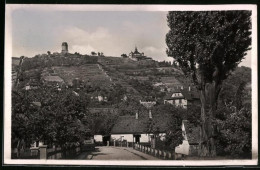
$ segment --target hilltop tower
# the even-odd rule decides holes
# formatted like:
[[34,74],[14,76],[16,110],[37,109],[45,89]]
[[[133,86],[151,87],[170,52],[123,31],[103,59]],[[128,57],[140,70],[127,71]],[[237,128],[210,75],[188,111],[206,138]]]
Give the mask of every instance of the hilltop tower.
[[62,45],[62,49],[61,53],[64,54],[68,53],[68,46],[67,42],[63,42]]

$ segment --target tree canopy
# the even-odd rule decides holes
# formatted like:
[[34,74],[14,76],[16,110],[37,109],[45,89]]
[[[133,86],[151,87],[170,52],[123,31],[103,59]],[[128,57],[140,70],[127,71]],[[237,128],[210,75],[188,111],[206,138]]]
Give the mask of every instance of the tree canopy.
[[170,29],[166,36],[166,43],[168,47],[167,52],[168,56],[173,57],[186,76],[191,77],[194,83],[200,91],[201,109],[200,124],[200,139],[199,154],[202,156],[215,156],[216,154],[215,138],[216,124],[214,123],[218,104],[218,99],[222,86],[223,82],[238,65],[246,55],[251,46],[251,11],[175,11],[173,12],[169,12],[167,16],[168,25]]
[[245,52],[250,49],[251,39],[251,18],[250,20],[251,12],[249,11],[212,11],[198,12],[169,12],[167,19],[170,30],[166,36],[166,42],[168,47],[167,54],[172,57],[178,62],[184,73],[191,75],[196,83],[201,82],[200,78],[207,82],[212,82],[218,72],[218,77],[219,81],[226,79],[230,72],[235,69],[247,53]]

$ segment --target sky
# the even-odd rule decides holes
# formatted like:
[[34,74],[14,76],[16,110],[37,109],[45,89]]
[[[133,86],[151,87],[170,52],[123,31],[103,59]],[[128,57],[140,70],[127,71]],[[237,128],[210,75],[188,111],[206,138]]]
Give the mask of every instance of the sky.
[[[102,52],[107,56],[115,56],[119,57],[124,53],[128,55],[137,46],[139,52],[144,52],[145,55],[159,61],[172,61],[172,58],[166,56],[166,50],[167,46],[165,42],[165,37],[169,29],[166,22],[167,11],[69,11],[37,10],[19,9],[12,12],[12,55],[16,57],[23,56],[32,57],[38,54],[47,53],[47,51],[56,52],[61,52],[61,46],[62,42],[67,42],[70,53],[78,52],[82,54],[89,54],[93,51],[98,52]],[[249,53],[240,65],[250,66],[251,62],[251,56],[249,51]]]

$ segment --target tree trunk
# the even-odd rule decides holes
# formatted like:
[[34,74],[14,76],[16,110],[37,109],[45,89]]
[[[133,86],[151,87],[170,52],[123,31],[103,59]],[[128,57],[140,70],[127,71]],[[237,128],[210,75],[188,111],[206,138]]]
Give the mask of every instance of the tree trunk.
[[199,155],[204,157],[207,156],[216,156],[216,149],[214,137],[215,135],[215,127],[214,123],[215,117],[215,111],[217,107],[217,100],[220,89],[220,87],[216,85],[215,81],[212,83],[207,83],[204,89],[203,87],[201,91],[200,89],[201,109],[201,121],[200,132],[199,151]]

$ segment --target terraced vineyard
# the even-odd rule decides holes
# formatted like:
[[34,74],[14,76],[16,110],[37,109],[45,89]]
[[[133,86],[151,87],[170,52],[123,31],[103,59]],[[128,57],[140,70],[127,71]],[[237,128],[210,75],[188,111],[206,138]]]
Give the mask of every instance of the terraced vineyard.
[[182,86],[182,83],[174,77],[161,77],[161,82],[169,88],[176,88],[178,86]]
[[110,79],[110,78],[101,67],[100,68],[98,64],[88,64],[77,67],[78,66],[64,67],[53,67],[54,70],[67,84],[72,85],[72,83],[73,79],[78,78],[82,80],[83,82],[88,83],[94,86],[110,86],[112,83]]

